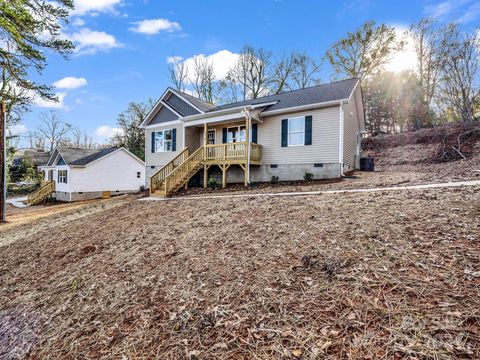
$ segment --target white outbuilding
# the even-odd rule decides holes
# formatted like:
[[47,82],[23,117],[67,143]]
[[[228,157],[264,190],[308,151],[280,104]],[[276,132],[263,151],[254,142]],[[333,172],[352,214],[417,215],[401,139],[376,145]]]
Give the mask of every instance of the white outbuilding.
[[43,173],[45,181],[55,183],[54,197],[60,201],[75,201],[96,198],[108,195],[114,195],[138,191],[145,185],[145,163],[123,147],[115,147],[91,150],[59,146],[52,153],[46,165],[39,168]]

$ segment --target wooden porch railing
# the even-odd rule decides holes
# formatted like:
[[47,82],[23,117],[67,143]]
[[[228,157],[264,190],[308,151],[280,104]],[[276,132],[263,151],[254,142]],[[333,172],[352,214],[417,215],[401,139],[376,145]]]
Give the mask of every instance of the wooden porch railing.
[[[247,142],[235,142],[237,143],[214,144],[210,144],[205,146],[205,161],[232,160],[243,159],[247,158]],[[251,155],[250,157],[252,161],[260,161],[261,157],[261,146],[255,143],[251,143]]]
[[150,178],[150,193],[152,194],[157,190],[162,188],[162,185],[165,179],[171,172],[185,161],[189,156],[189,150],[186,146],[183,151],[164,166],[153,175]]
[[42,202],[54,192],[55,192],[55,182],[53,181],[46,181],[41,187],[31,194],[30,193],[27,197],[27,204],[30,205],[34,205]]
[[184,161],[184,162],[174,169],[173,169],[171,173],[167,175],[164,181],[164,186],[165,196],[169,195],[184,185],[186,181],[188,181],[193,174],[198,171],[202,164],[204,157],[204,148],[205,147],[201,146]]

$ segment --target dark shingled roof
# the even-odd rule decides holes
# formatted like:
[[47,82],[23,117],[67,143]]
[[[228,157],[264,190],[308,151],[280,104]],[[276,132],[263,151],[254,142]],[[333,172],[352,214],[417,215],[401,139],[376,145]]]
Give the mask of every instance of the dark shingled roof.
[[29,150],[25,150],[22,154],[15,155],[12,161],[12,166],[19,166],[21,162],[24,157],[28,157],[32,159],[34,166],[42,166],[46,164],[51,154],[51,152],[45,151]]
[[102,149],[98,149],[94,150],[74,148],[59,146],[57,149],[65,162],[69,165],[77,165],[84,166],[113,152],[119,149],[119,147],[114,147]]
[[301,89],[287,92],[275,95],[271,95],[245,101],[227,104],[215,107],[209,111],[223,110],[236,107],[259,104],[269,102],[278,101],[277,103],[266,108],[266,111],[278,110],[293,107],[339,100],[348,99],[358,81],[355,77],[354,78],[348,79]]
[[215,108],[215,106],[214,105],[197,98],[186,93],[176,90],[172,90],[179,93],[183,97],[195,106],[201,110],[205,112],[207,112]]

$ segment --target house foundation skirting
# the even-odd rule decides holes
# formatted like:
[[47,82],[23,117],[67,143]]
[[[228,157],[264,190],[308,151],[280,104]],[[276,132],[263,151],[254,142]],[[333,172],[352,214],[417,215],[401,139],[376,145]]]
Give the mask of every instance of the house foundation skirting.
[[[317,164],[280,164],[272,166],[270,165],[250,166],[250,182],[270,182],[273,176],[277,176],[279,181],[292,181],[303,180],[306,173],[312,173],[314,179],[329,179],[338,178],[340,173],[340,164],[336,163],[321,163]],[[226,173],[226,179],[227,183],[242,183],[244,180],[244,170],[239,166],[231,166]],[[222,171],[216,166],[211,166],[208,173],[208,178],[214,178],[218,184],[221,184]]]
[[[75,192],[71,193],[67,192],[55,192],[53,196],[54,196],[57,201],[61,201],[65,202],[76,201],[87,200],[91,199],[102,198],[102,191],[97,192]],[[112,196],[118,195],[135,192],[136,191],[130,190],[122,190],[120,191],[111,191]]]

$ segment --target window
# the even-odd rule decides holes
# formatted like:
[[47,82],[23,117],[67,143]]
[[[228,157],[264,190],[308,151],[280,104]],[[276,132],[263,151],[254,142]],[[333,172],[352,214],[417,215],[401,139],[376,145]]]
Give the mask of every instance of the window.
[[[246,140],[246,127],[244,126],[237,126],[233,127],[229,127],[227,130],[227,143],[245,142]],[[251,134],[250,137],[251,139]]]
[[63,183],[67,184],[67,170],[58,170],[58,183]]
[[137,178],[140,178],[141,177],[141,173],[139,172],[135,173],[137,174]]
[[155,152],[165,152],[172,151],[172,131],[173,130],[169,129],[168,130],[158,131],[155,132]]
[[207,144],[215,144],[215,141],[216,133],[215,129],[211,130],[208,130],[207,137]]
[[288,146],[303,146],[305,141],[305,117],[297,117],[288,119]]

